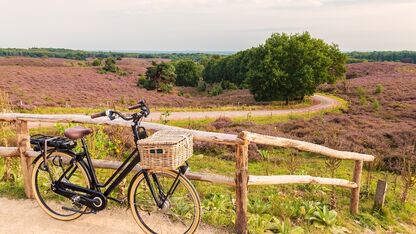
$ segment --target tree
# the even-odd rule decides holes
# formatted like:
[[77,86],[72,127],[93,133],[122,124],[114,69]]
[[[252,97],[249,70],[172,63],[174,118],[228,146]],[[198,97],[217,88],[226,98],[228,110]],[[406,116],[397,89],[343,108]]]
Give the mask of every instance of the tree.
[[331,83],[345,74],[345,68],[346,56],[341,53],[336,45],[328,45],[323,40],[312,38],[309,33],[305,32],[306,33],[289,35],[284,33],[280,34],[278,33],[274,34],[262,45],[256,48],[251,49],[249,67],[247,74],[249,81],[250,90],[254,95],[255,99],[261,101],[284,100],[287,104],[291,100],[298,100],[302,99],[307,95],[312,95],[315,91],[318,85],[326,82]]
[[159,91],[163,91],[161,90],[162,84],[168,85],[166,84],[173,85],[175,82],[176,76],[175,72],[175,68],[171,63],[163,62],[159,63],[159,64],[154,61],[152,61],[152,65],[151,66],[147,68],[146,75],[147,80],[148,80],[146,89],[152,90],[155,89]]
[[116,62],[114,58],[110,57],[106,59],[105,60],[104,65],[102,69],[103,71],[108,72],[116,73],[119,72],[119,68],[116,66]]
[[189,59],[184,59],[186,60],[181,60],[177,61],[174,63],[176,75],[176,85],[181,86],[189,86],[196,87],[201,79],[202,76],[203,66]]

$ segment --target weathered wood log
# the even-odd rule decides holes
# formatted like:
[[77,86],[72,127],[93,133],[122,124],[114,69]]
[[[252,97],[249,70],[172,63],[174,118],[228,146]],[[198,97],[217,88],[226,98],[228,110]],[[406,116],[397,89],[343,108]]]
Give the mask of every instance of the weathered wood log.
[[236,152],[236,175],[235,179],[236,189],[236,232],[240,234],[241,233],[247,233],[248,231],[247,225],[248,219],[248,213],[247,209],[248,197],[248,148],[249,142],[246,138],[246,134],[240,134],[239,137],[243,142],[243,144],[238,144]]
[[21,169],[23,177],[23,181],[25,193],[28,198],[33,198],[33,193],[31,184],[32,162],[31,157],[29,157],[26,153],[30,148],[30,139],[28,126],[27,121],[24,121],[20,120],[16,122],[16,127],[18,147],[17,149],[19,153],[21,164]]
[[353,182],[343,179],[329,178],[319,177],[315,177],[307,175],[289,175],[267,176],[258,176],[250,175],[248,183],[249,186],[254,185],[268,185],[291,184],[312,184],[329,185],[333,185],[342,187],[347,188],[356,188],[357,184]]
[[378,180],[377,184],[376,191],[374,199],[374,209],[379,210],[383,208],[385,200],[385,198],[387,190],[387,182],[382,180]]
[[355,160],[355,165],[353,175],[353,180],[351,180],[357,184],[357,187],[352,189],[351,193],[350,206],[350,213],[354,215],[359,213],[359,202],[360,192],[361,178],[363,165],[363,161],[357,160],[356,162]]
[[242,132],[247,135],[247,140],[254,143],[281,147],[288,148],[292,148],[297,149],[303,151],[311,152],[323,155],[330,157],[341,159],[353,160],[370,161],[374,161],[374,156],[352,152],[340,151],[328,148],[324,146],[302,141],[270,136],[253,133],[246,132]]
[[[45,122],[54,123],[58,122],[63,123],[74,123],[97,124],[124,126],[128,127],[131,126],[131,122],[118,119],[112,121],[105,117],[95,119],[91,119],[90,116],[84,115],[80,115],[68,114],[64,115],[50,114],[35,114],[13,113],[0,113],[0,121],[10,121],[8,122],[19,120],[35,122]],[[164,125],[155,123],[146,122],[142,122],[142,126],[148,129],[154,130],[158,131],[164,129],[174,129],[191,132],[193,135],[195,140],[212,142],[222,144],[234,145],[240,142],[236,135],[230,134],[218,133],[201,131],[197,130],[192,130],[171,126]]]
[[18,150],[17,147],[0,147],[0,157],[19,157],[20,155]]
[[[0,147],[0,157],[20,157],[20,154],[18,150],[18,147]],[[30,149],[28,150],[26,150],[26,155],[30,157],[35,157],[39,155],[39,152],[34,151]]]

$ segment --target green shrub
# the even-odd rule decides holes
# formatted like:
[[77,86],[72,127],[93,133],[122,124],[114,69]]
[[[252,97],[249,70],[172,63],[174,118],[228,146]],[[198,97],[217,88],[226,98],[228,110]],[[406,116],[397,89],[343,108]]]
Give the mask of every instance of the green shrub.
[[159,91],[165,92],[167,91],[171,91],[176,78],[175,69],[175,68],[171,63],[163,62],[159,63],[159,64],[154,61],[153,61],[151,66],[147,68],[146,75],[146,77],[149,83],[147,87],[147,89],[156,89]]
[[367,93],[366,89],[364,87],[360,86],[359,85],[356,89],[356,93],[360,96],[365,96]]
[[91,65],[94,66],[101,66],[102,60],[100,58],[96,58],[92,61]]
[[173,85],[169,83],[162,83],[159,88],[158,91],[160,91],[164,93],[171,93],[172,89],[173,89]]
[[384,86],[381,84],[377,84],[374,92],[376,94],[381,94],[384,90]]
[[380,110],[381,106],[381,105],[377,99],[374,99],[372,103],[372,105],[373,109],[377,111],[378,110]]
[[198,83],[197,87],[197,91],[202,92],[206,91],[207,87],[207,83],[202,80],[201,79]]
[[152,87],[153,83],[148,80],[144,75],[140,75],[137,82],[137,86],[150,90],[155,89],[155,87]]
[[239,88],[233,83],[226,80],[224,80],[220,82],[220,84],[222,88],[222,89],[227,90],[235,90]]
[[104,65],[102,68],[103,71],[108,72],[116,73],[120,71],[119,67],[116,66],[116,62],[115,59],[110,57],[105,60]]
[[223,93],[223,90],[221,86],[222,85],[217,84],[213,85],[213,86],[209,92],[209,95],[212,96],[217,96]]

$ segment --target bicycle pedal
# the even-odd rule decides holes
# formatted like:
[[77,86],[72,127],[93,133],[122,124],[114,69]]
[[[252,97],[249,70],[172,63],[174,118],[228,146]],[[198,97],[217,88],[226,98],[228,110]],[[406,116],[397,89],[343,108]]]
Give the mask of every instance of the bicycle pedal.
[[121,204],[125,203],[126,199],[127,198],[123,198],[122,200],[116,198],[110,197],[107,198],[109,199],[119,203],[120,204]]
[[79,210],[67,207],[63,206],[62,208],[63,210],[72,211],[77,213],[86,214],[86,212],[83,212]]

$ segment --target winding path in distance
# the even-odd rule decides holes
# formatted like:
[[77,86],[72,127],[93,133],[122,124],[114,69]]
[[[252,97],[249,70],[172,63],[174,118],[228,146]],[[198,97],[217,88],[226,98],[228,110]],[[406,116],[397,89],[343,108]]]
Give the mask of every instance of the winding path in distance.
[[[338,100],[324,95],[316,94],[312,96],[313,105],[301,108],[288,109],[268,110],[246,110],[224,111],[206,111],[184,112],[170,112],[170,114],[167,118],[167,120],[177,120],[200,119],[206,119],[204,118],[215,119],[221,117],[229,117],[229,118],[253,116],[277,116],[288,115],[294,113],[306,113],[316,111],[324,110],[340,106],[341,104]],[[151,114],[143,121],[148,122],[153,122],[160,121],[160,118],[163,112],[151,112]],[[48,123],[44,122],[40,123],[34,122],[29,122],[29,128],[50,127],[56,126],[54,123]]]
[[[253,110],[219,111],[206,111],[184,112],[171,112],[167,119],[170,120],[201,119],[208,118],[215,119],[221,117],[227,117],[231,118],[240,117],[247,117],[248,115],[255,116],[271,116],[286,115],[294,113],[305,113],[315,111],[323,110],[333,108],[342,104],[339,101],[333,98],[323,95],[315,94],[312,98],[313,105],[309,106],[295,109],[263,110]],[[144,120],[150,122],[155,121],[159,121],[161,116],[162,112],[153,112]]]

